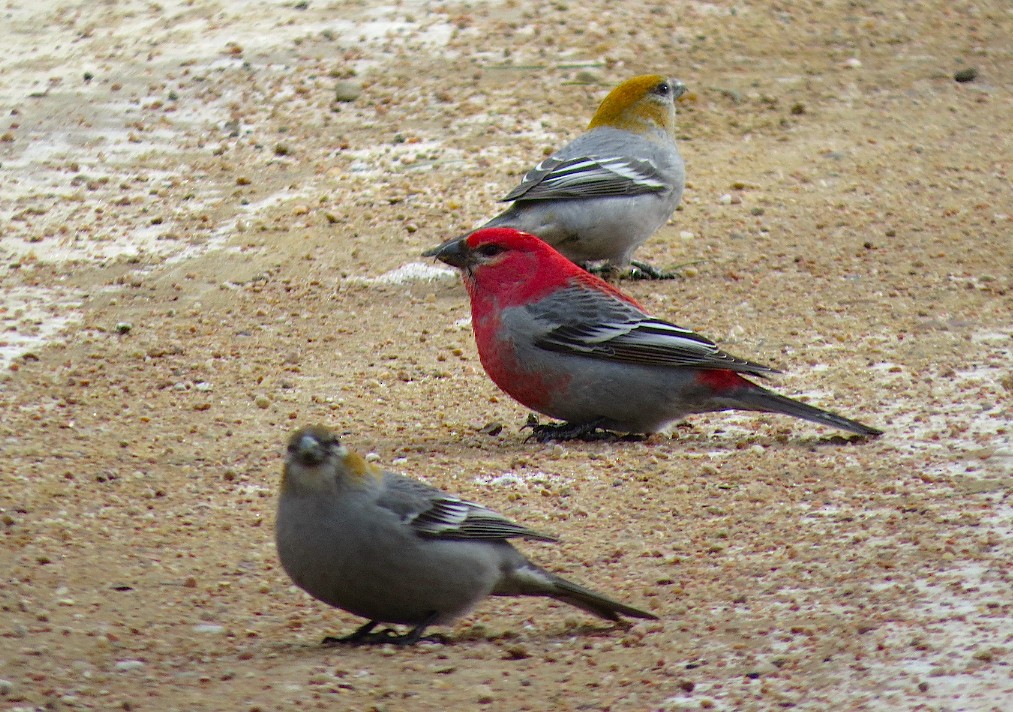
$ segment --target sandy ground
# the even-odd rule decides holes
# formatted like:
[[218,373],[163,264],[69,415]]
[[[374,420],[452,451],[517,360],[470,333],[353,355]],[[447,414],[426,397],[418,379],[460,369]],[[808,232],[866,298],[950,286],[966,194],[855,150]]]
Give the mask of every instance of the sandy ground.
[[[1013,200],[1008,173],[1013,157],[1013,16],[1009,2],[987,2],[553,2],[534,14],[521,3],[236,2],[6,2],[0,8],[0,280],[0,438],[0,708],[128,710],[423,709],[567,710],[1001,710],[1013,706],[1013,423]],[[845,444],[830,431],[777,416],[709,415],[642,443],[535,445],[517,431],[527,415],[483,375],[472,340],[465,295],[455,276],[416,257],[423,250],[482,221],[531,164],[580,130],[610,86],[645,71],[675,75],[692,90],[680,106],[680,140],[690,176],[684,206],[639,254],[662,267],[695,262],[678,281],[621,285],[655,311],[713,338],[730,351],[788,370],[777,388],[886,429],[879,441]],[[272,538],[274,500],[286,434],[308,422],[329,423],[382,462],[562,537],[563,544],[522,546],[539,563],[660,615],[660,622],[613,629],[575,610],[536,600],[491,600],[447,632],[452,643],[407,649],[321,649],[322,636],[347,632],[361,621],[317,603],[290,585],[277,563]],[[978,77],[960,84],[953,73],[973,66]]]

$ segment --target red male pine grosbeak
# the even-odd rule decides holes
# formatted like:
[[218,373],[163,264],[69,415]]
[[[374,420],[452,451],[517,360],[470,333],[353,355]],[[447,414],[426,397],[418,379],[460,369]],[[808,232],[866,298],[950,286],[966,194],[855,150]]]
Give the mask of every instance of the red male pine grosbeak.
[[[683,83],[657,75],[636,76],[619,85],[604,99],[584,133],[540,163],[526,175],[520,184],[501,200],[514,204],[482,227],[512,227],[538,236],[579,265],[604,260],[614,267],[627,269],[634,253],[670,217],[680,201],[685,184],[684,165],[675,141],[675,100],[686,91]],[[667,277],[648,265],[634,262],[634,276]]]
[[[390,643],[409,645],[418,642],[427,626],[451,623],[488,596],[544,596],[566,603],[607,620],[618,621],[623,616],[656,620],[656,616],[620,603],[553,574],[526,559],[508,540],[522,538],[551,542],[556,539],[519,525],[480,505],[443,492],[414,479],[380,469],[341,444],[331,430],[316,425],[296,431],[289,440],[276,518],[276,544],[281,564],[294,583],[320,601],[366,618],[370,621],[343,639],[325,638],[324,643]],[[380,623],[411,625],[412,630],[400,636],[389,630],[371,632]]]
[[541,441],[599,437],[598,429],[632,433],[651,433],[688,414],[736,409],[786,414],[866,436],[880,435],[882,431],[775,393],[744,378],[742,374],[764,377],[777,370],[724,353],[708,339],[649,314],[635,300],[573,264],[540,239],[509,228],[482,229],[442,247],[435,257],[461,270],[471,301],[473,329],[481,361],[490,378],[515,400],[536,411],[567,422],[562,425],[535,425],[535,436]]

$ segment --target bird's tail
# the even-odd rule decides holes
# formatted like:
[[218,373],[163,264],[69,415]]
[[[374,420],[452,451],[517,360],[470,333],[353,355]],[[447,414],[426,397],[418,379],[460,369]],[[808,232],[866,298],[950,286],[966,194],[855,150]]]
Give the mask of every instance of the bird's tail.
[[813,422],[848,431],[859,435],[872,437],[880,435],[884,432],[859,422],[778,394],[750,382],[751,388],[737,389],[734,395],[735,408],[750,410],[785,414]]
[[554,577],[556,592],[548,595],[555,599],[569,604],[605,619],[615,621],[619,620],[621,616],[654,620],[658,619],[655,615],[621,603],[600,594],[559,577]]
[[493,591],[493,595],[527,595],[546,596],[576,607],[601,618],[612,621],[620,621],[622,616],[645,619],[657,620],[655,615],[621,603],[562,578],[529,562],[513,571],[508,581],[502,581],[499,587]]

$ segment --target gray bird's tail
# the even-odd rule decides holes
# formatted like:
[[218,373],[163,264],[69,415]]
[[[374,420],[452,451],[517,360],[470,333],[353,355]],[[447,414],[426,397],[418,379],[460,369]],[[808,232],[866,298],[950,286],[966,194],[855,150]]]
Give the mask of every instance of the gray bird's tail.
[[555,575],[529,562],[516,569],[509,576],[504,578],[492,593],[496,595],[513,596],[519,595],[546,596],[576,607],[601,618],[612,621],[620,621],[622,616],[653,620],[658,620],[655,615],[621,603]]
[[620,616],[657,620],[655,615],[621,603],[600,594],[559,577],[555,577],[556,592],[548,594],[552,598],[569,604],[605,619],[615,621],[620,620]]
[[873,437],[881,435],[883,431],[833,413],[778,394],[752,383],[752,388],[737,389],[732,397],[736,404],[735,408],[749,410],[784,414],[847,431],[860,435]]

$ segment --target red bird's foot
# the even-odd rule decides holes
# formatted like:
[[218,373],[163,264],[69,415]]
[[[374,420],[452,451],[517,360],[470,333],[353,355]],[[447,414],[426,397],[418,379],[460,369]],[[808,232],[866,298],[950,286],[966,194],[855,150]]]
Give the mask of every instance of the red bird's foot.
[[522,429],[530,428],[532,432],[528,439],[534,439],[540,443],[579,440],[587,442],[633,442],[642,441],[646,437],[640,434],[622,434],[602,428],[600,420],[580,423],[541,424],[535,415],[531,414]]

